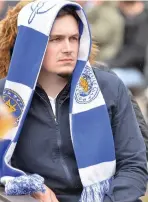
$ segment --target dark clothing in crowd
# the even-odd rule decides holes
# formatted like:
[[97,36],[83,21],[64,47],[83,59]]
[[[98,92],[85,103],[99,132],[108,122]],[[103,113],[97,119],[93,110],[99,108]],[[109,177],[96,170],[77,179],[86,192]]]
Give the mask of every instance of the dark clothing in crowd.
[[[25,123],[22,129],[21,134],[12,159],[12,165],[28,173],[37,173],[45,178],[45,184],[53,190],[60,202],[78,202],[82,191],[82,186],[79,175],[71,139],[69,124],[69,92],[70,84],[66,84],[68,85],[61,91],[56,100],[56,122],[55,119],[50,102],[47,95],[43,89],[37,86],[34,94],[29,112],[26,118]],[[111,184],[110,191],[105,195],[104,202],[126,202],[138,202],[141,200],[137,200],[140,196],[145,194],[147,177],[147,173],[145,147],[143,139],[132,107],[130,98],[126,89],[120,79],[114,74],[95,67],[94,71],[107,106],[108,111],[113,132],[113,136],[115,144],[116,161],[117,163],[115,176]],[[1,80],[0,83],[1,95],[2,93],[5,80]]]
[[136,16],[126,16],[121,12],[125,20],[125,25],[124,36],[123,45],[121,49],[114,59],[113,59],[108,63],[113,67],[122,67],[126,68],[133,67],[138,69],[142,72],[143,72],[145,63],[146,53],[148,38],[148,16],[147,11],[143,11],[142,13]]

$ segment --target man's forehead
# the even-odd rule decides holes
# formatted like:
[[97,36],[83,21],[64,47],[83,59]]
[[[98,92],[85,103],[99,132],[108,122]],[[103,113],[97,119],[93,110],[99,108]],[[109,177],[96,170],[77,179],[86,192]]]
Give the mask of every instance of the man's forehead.
[[78,24],[74,18],[75,17],[71,16],[67,15],[68,16],[61,17],[56,19],[54,25],[53,23],[53,27],[51,31],[51,35],[60,35],[58,34],[64,35],[79,34],[79,28]]
[[79,37],[79,33],[77,31],[70,34],[70,33],[65,34],[67,33],[64,34],[58,33],[51,34],[50,37],[53,37],[51,38],[56,37],[63,37],[70,36],[68,37],[72,36]]

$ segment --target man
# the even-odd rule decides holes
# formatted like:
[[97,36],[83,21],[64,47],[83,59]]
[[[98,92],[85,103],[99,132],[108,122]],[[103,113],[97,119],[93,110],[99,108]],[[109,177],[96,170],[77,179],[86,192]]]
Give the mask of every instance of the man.
[[[141,200],[137,199],[145,193],[147,177],[145,146],[131,104],[127,91],[123,84],[116,75],[97,69],[92,70],[88,62],[87,63],[91,41],[87,20],[80,6],[74,3],[65,1],[51,2],[36,1],[33,3],[29,4],[22,9],[18,17],[18,31],[9,69],[3,92],[3,99],[4,101],[16,118],[15,126],[0,143],[2,149],[0,150],[1,162],[0,173],[1,181],[6,187],[6,193],[17,194],[31,193],[30,189],[36,190],[33,196],[41,201],[80,202],[97,202],[101,201],[108,202],[118,201],[137,202]],[[39,188],[43,192],[36,192],[41,183],[42,179],[36,176],[31,175],[37,173],[45,179],[45,183],[44,190]],[[5,81],[1,80],[1,89]],[[35,177],[36,183],[32,183]],[[19,175],[24,175],[20,179]]]

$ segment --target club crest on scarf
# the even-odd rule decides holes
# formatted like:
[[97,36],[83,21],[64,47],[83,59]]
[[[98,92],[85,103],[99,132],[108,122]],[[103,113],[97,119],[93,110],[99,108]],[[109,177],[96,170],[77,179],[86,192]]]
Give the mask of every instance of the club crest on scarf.
[[12,113],[16,120],[15,122],[15,126],[17,126],[21,115],[24,107],[24,103],[21,97],[14,91],[10,89],[8,89],[6,88],[3,93],[3,97],[2,98],[4,102],[8,108],[8,110],[11,114]]
[[80,104],[86,104],[90,102],[96,98],[99,92],[98,84],[94,75],[91,69],[90,69],[87,65],[84,69],[80,78],[77,87],[76,85],[75,98],[76,102]]
[[47,1],[43,2],[37,2],[39,3],[34,2],[34,3],[31,7],[32,12],[28,20],[28,24],[31,24],[34,19],[36,15],[41,14],[43,14],[47,12],[51,9],[56,5],[55,3],[51,6],[49,7],[51,8],[47,8],[45,4],[49,2]]

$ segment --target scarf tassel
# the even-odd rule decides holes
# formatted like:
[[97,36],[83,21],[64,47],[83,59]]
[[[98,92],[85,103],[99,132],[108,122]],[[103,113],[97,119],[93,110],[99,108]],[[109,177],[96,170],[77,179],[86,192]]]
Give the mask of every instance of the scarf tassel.
[[80,200],[79,202],[103,202],[105,194],[109,191],[110,184],[110,180],[107,180],[97,183],[94,184],[83,188],[83,189]]
[[12,177],[8,179],[6,179],[8,177],[5,177],[6,181],[5,184],[5,191],[6,195],[16,196],[19,195],[29,195],[37,192],[41,192],[44,193],[46,189],[45,190],[44,182],[44,178],[43,178],[37,174],[34,174],[30,175],[25,175],[17,177]]

